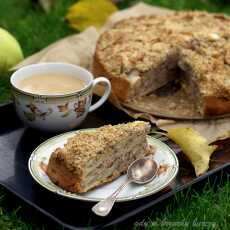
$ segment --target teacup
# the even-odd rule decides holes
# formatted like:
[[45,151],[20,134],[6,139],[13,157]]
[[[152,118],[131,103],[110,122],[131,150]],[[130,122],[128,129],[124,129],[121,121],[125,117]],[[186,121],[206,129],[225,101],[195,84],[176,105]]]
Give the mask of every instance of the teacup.
[[[60,63],[42,63],[40,64],[33,64],[22,68],[13,73],[10,79],[16,112],[20,118],[27,126],[44,131],[53,132],[60,132],[70,130],[79,126],[86,117],[88,113],[93,111],[101,106],[107,99],[111,90],[111,85],[109,80],[103,77],[101,77],[94,79],[93,75],[87,70],[81,67],[70,64]],[[85,83],[85,87],[72,93],[49,95],[50,94],[44,95],[27,92],[19,88],[19,82],[26,78],[36,75],[53,73],[54,72],[75,76],[84,81]],[[94,87],[99,83],[103,83],[105,87],[104,95],[95,104],[91,105],[91,101]]]

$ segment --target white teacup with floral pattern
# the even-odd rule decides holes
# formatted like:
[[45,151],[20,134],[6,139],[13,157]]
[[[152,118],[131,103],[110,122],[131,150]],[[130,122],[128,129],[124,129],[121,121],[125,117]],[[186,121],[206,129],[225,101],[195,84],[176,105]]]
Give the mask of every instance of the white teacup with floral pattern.
[[[94,79],[92,74],[87,70],[81,67],[69,64],[61,63],[42,63],[38,64],[35,64],[24,67],[16,71],[11,77],[12,90],[16,111],[21,120],[27,125],[33,128],[50,132],[60,132],[70,130],[78,126],[86,117],[88,113],[93,111],[99,107],[105,102],[109,95],[111,90],[111,85],[108,79],[101,77]],[[35,75],[48,74],[50,73],[56,73],[74,76],[82,80],[86,83],[84,88],[73,93],[65,94],[48,95],[35,94],[24,91],[18,87],[19,82],[24,79]],[[105,86],[105,91],[103,96],[93,105],[91,105],[91,101],[93,92],[93,88],[99,83],[103,83]]]

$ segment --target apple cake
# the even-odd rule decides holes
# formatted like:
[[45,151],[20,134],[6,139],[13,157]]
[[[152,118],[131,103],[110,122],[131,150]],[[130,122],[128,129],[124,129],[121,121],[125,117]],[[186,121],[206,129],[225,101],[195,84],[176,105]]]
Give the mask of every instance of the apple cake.
[[203,12],[178,12],[164,16],[144,16],[122,20],[116,24],[110,29],[101,34],[97,44],[92,65],[92,71],[97,76],[105,76],[110,79],[114,93],[119,99],[122,102],[132,101],[132,99],[147,95],[162,87],[168,83],[175,80],[179,80],[181,84],[181,88],[195,105],[197,111],[203,116],[215,116],[230,113],[230,18],[220,14],[214,14]]
[[107,125],[96,129],[77,132],[73,137],[69,139],[63,148],[59,148],[54,151],[51,156],[47,168],[47,173],[50,179],[57,185],[70,192],[83,193],[95,187],[111,181],[118,177],[126,171],[131,162],[139,158],[149,155],[152,151],[147,142],[147,135],[150,130],[150,125],[148,122],[140,121],[136,121],[125,124],[113,125]]

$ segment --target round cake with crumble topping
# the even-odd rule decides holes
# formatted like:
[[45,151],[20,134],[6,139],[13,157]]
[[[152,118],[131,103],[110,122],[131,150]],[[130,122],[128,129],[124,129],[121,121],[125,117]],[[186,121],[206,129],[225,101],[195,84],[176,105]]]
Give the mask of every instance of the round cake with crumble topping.
[[93,73],[97,76],[105,76],[111,80],[113,91],[118,98],[122,102],[132,101],[133,99],[147,95],[161,88],[174,81],[180,81],[180,89],[187,95],[181,99],[185,101],[188,96],[190,104],[191,100],[200,116],[216,116],[230,113],[230,18],[221,14],[212,14],[204,12],[179,12],[164,16],[144,16],[122,20],[101,35],[97,43],[92,67]]

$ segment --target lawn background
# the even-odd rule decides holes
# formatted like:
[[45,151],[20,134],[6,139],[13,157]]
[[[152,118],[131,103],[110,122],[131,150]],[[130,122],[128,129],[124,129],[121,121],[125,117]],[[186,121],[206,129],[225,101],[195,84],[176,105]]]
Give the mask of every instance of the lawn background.
[[[10,31],[17,39],[22,47],[25,57],[30,55],[40,50],[55,41],[66,36],[77,32],[69,28],[64,19],[67,9],[72,4],[77,0],[55,0],[58,2],[49,14],[44,13],[41,8],[33,4],[28,0],[0,0],[0,26]],[[229,229],[230,221],[230,182],[222,182],[217,185],[217,191],[208,183],[200,195],[196,193],[186,192],[188,193],[179,193],[174,201],[166,207],[163,213],[155,213],[150,217],[146,217],[148,222],[145,226],[148,229],[175,229],[175,226],[171,226],[162,225],[162,223],[183,221],[189,224],[188,228],[192,228],[193,222],[209,222],[211,223],[198,225],[197,229]],[[4,190],[0,188],[0,230],[11,229],[19,230],[30,229],[50,229],[50,225],[39,214],[32,210],[15,197]],[[230,0],[146,0],[145,2],[177,10],[185,10],[189,9],[196,10],[206,10],[212,12],[223,12],[230,15]],[[10,73],[0,75],[0,103],[6,102],[10,100],[9,87],[9,79]],[[119,4],[119,8],[124,8],[133,4],[138,1],[126,0]],[[135,223],[134,228],[139,229],[143,228]],[[185,229],[185,225],[180,228]],[[57,229],[57,227],[51,229]]]

